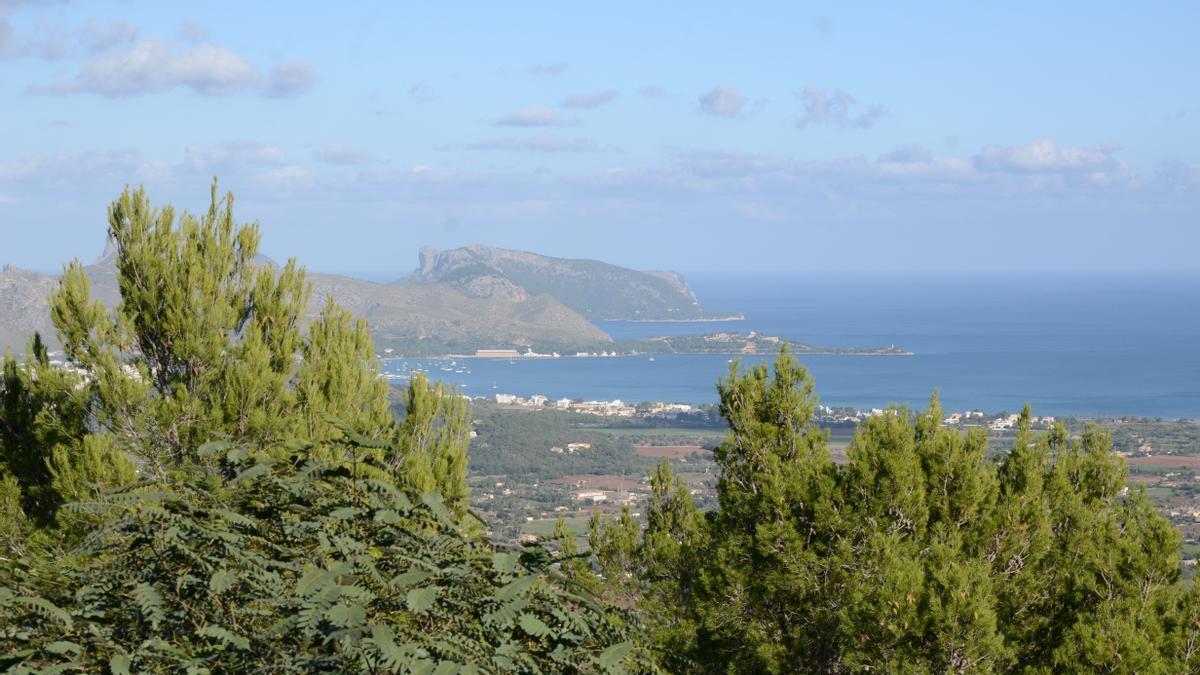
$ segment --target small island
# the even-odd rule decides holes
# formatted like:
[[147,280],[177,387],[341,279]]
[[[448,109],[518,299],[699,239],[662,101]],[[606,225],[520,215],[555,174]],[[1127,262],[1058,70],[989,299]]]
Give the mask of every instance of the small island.
[[662,336],[639,340],[623,341],[616,343],[616,351],[623,353],[662,354],[717,354],[740,355],[774,355],[786,344],[795,355],[858,355],[909,356],[913,353],[893,345],[870,347],[851,347],[839,348],[818,346],[774,336],[763,335],[752,331],[747,333],[731,332],[719,332],[700,335]]
[[[615,342],[594,350],[583,350],[561,354],[557,352],[539,352],[527,347],[523,350],[511,348],[481,348],[470,354],[447,354],[447,358],[514,359],[572,357],[576,358],[611,357],[666,354],[683,355],[776,355],[785,344],[794,355],[911,356],[911,352],[894,345],[870,347],[849,347],[841,348],[817,346],[773,336],[752,333],[720,332],[700,335],[664,336]],[[399,356],[386,349],[390,357]]]

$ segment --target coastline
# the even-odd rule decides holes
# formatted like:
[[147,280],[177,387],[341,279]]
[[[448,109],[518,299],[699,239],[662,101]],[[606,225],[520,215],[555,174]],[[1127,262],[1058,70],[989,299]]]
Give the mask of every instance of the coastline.
[[[551,354],[539,354],[535,356],[520,355],[513,357],[479,356],[470,354],[414,355],[394,354],[379,358],[386,361],[404,359],[444,360],[523,361],[569,359],[594,359],[675,356],[774,356],[778,352],[710,351],[681,351],[679,352],[657,352],[615,353],[607,355],[591,355],[563,354],[556,357]],[[905,350],[895,351],[854,351],[814,350],[793,352],[794,356],[814,355],[819,356],[916,356],[914,352]]]
[[701,323],[742,321],[747,320],[743,314],[735,314],[725,316],[713,318],[677,319],[630,319],[626,318],[618,319],[596,319],[596,321],[631,323]]

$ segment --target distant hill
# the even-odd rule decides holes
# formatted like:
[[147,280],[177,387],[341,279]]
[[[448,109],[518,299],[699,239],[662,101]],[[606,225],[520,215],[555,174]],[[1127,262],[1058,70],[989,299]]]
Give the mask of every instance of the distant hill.
[[590,320],[622,319],[627,320],[688,320],[706,318],[698,300],[681,276],[672,272],[643,272],[593,260],[565,259],[478,245],[442,251],[429,247],[421,249],[419,269],[402,284],[449,284],[474,297],[497,297],[522,289],[529,294],[548,294]]
[[[22,352],[35,332],[41,333],[47,344],[53,347],[58,346],[54,327],[50,318],[48,300],[51,292],[58,286],[58,276],[5,265],[0,271],[0,352],[9,349],[16,353]],[[84,268],[91,281],[93,297],[111,307],[119,300],[119,291],[116,282],[114,260],[115,253],[110,249],[106,249],[103,255],[92,264]]]
[[47,302],[48,296],[57,283],[56,276],[25,270],[6,265],[0,271],[0,350],[10,348],[14,351],[21,351],[35,331],[45,334],[50,323]]
[[[599,319],[684,320],[705,318],[698,301],[681,276],[668,272],[642,272],[592,260],[571,260],[482,246],[472,246],[445,251],[422,249],[419,269],[409,277],[387,285],[337,275],[309,274],[314,290],[310,315],[316,315],[327,295],[369,323],[379,350],[392,349],[406,355],[469,353],[482,348],[532,348],[542,352],[588,350],[611,344],[611,338],[591,322]],[[49,345],[55,346],[55,333],[49,317],[48,298],[57,282],[57,276],[7,267],[0,274],[0,347],[21,351],[34,331],[41,332]],[[92,280],[94,296],[111,307],[119,300],[112,248],[85,269]],[[259,258],[259,264],[274,264],[267,258]]]
[[[469,288],[451,283],[383,284],[334,275],[309,274],[314,289],[309,315],[316,316],[328,295],[356,315],[367,319],[379,350],[390,348],[408,355],[421,355],[470,352],[482,348],[513,348],[530,347],[542,351],[590,348],[611,343],[609,336],[585,318],[551,296],[529,292],[512,284],[496,283],[488,291],[482,281]],[[51,347],[58,347],[49,314],[48,297],[57,284],[57,276],[5,266],[0,273],[0,348],[21,352],[35,331],[40,332]],[[111,307],[119,300],[112,251],[85,268],[92,282],[94,296]],[[263,257],[261,264],[273,264]]]
[[317,311],[327,293],[352,313],[367,320],[378,349],[392,349],[408,355],[458,353],[471,353],[480,348],[530,347],[540,351],[561,351],[612,343],[609,336],[586,319],[552,297],[545,295],[532,295],[520,289],[511,289],[491,295],[471,295],[451,284],[406,285],[373,283],[341,276],[310,274],[314,289],[313,312]]

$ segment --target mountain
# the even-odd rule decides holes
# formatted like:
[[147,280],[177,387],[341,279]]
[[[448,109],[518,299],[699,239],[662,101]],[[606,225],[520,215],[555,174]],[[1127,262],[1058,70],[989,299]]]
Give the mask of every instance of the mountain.
[[[48,302],[50,294],[58,286],[58,276],[5,265],[0,271],[0,353],[9,348],[14,352],[22,352],[35,332],[41,333],[47,344],[53,347],[58,347],[54,326],[51,321]],[[94,263],[84,267],[91,281],[93,297],[111,307],[120,299],[115,274],[114,253],[107,248],[105,254]]]
[[[612,343],[611,338],[591,321],[605,319],[680,320],[704,318],[698,301],[681,276],[668,272],[641,272],[593,260],[571,260],[482,246],[472,246],[445,251],[422,248],[419,269],[408,278],[387,285],[337,275],[309,274],[314,290],[309,316],[316,316],[328,294],[354,314],[366,318],[380,350],[391,349],[406,355],[469,353],[481,348],[532,348],[540,352],[590,350]],[[48,298],[58,279],[52,275],[6,267],[0,273],[0,349],[7,347],[20,352],[35,331],[41,332],[48,344],[55,346],[55,333],[49,317]],[[120,299],[115,276],[115,253],[110,246],[96,262],[86,267],[95,297],[111,307]],[[258,264],[274,265],[269,259],[259,257]]]
[[[310,317],[318,314],[328,294],[357,316],[367,319],[379,350],[391,348],[403,354],[418,355],[472,352],[481,348],[532,348],[541,351],[593,348],[611,343],[609,336],[585,318],[549,295],[532,293],[507,282],[478,281],[466,287],[450,283],[382,284],[335,275],[309,274],[314,290],[309,310]],[[48,297],[57,284],[57,276],[6,266],[0,273],[0,348],[21,352],[35,331],[40,332],[52,348],[58,346],[49,314]],[[94,297],[111,307],[119,300],[113,253],[110,249],[94,263],[85,267],[92,283]],[[267,259],[261,258],[259,264],[273,264]]]
[[36,330],[45,334],[50,323],[47,300],[50,293],[57,284],[57,278],[51,275],[16,268],[7,264],[0,271],[0,350],[10,348],[20,352]]
[[472,295],[451,284],[382,284],[333,275],[310,274],[314,289],[312,312],[318,311],[327,294],[352,313],[367,320],[378,349],[393,349],[406,355],[468,353],[477,349],[530,347],[540,351],[562,351],[611,343],[610,337],[582,316],[548,295],[532,295],[519,288],[498,289],[494,294]]
[[622,319],[629,320],[686,320],[706,318],[698,300],[681,276],[672,272],[642,272],[594,260],[565,259],[478,245],[443,251],[426,246],[420,253],[420,268],[404,284],[450,284],[472,297],[493,297],[519,292],[550,295],[590,320]]

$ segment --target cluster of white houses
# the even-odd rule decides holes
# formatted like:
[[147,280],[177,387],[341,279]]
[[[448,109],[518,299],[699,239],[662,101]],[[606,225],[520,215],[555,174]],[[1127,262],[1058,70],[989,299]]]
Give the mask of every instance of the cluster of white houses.
[[[943,418],[943,424],[949,426],[985,426],[994,431],[1010,430],[1018,426],[1020,414],[1006,414],[990,416],[981,411],[975,410],[964,412],[954,412]],[[871,417],[887,414],[889,410],[874,408],[867,410],[857,410],[844,408],[836,409],[820,404],[817,409],[817,421],[836,424],[857,423]],[[1056,418],[1051,416],[1031,417],[1031,424],[1036,428],[1049,429],[1055,424]]]
[[[560,354],[556,352],[546,353],[538,353],[531,349],[521,352],[516,349],[478,349],[473,356],[479,358],[513,359],[520,358],[561,358]],[[574,357],[614,357],[622,355],[615,351],[588,352],[580,351],[575,353]]]
[[[982,425],[986,422],[989,429],[999,431],[1012,429],[1017,427],[1020,419],[1020,414],[1012,414],[1002,415],[987,419],[984,413],[980,411],[970,411],[965,413],[953,412],[943,420],[945,425],[962,425],[971,424],[973,419],[975,424]],[[1055,424],[1056,418],[1051,416],[1031,417],[1031,425],[1044,428],[1050,428]]]
[[[523,397],[512,394],[500,393],[493,396],[497,404],[539,409],[552,409],[604,416],[630,417],[640,414],[636,407],[618,399],[610,401],[576,401],[565,398],[554,400],[540,394],[527,397]],[[647,416],[681,414],[690,412],[694,409],[692,405],[675,403],[657,403],[640,413]]]

